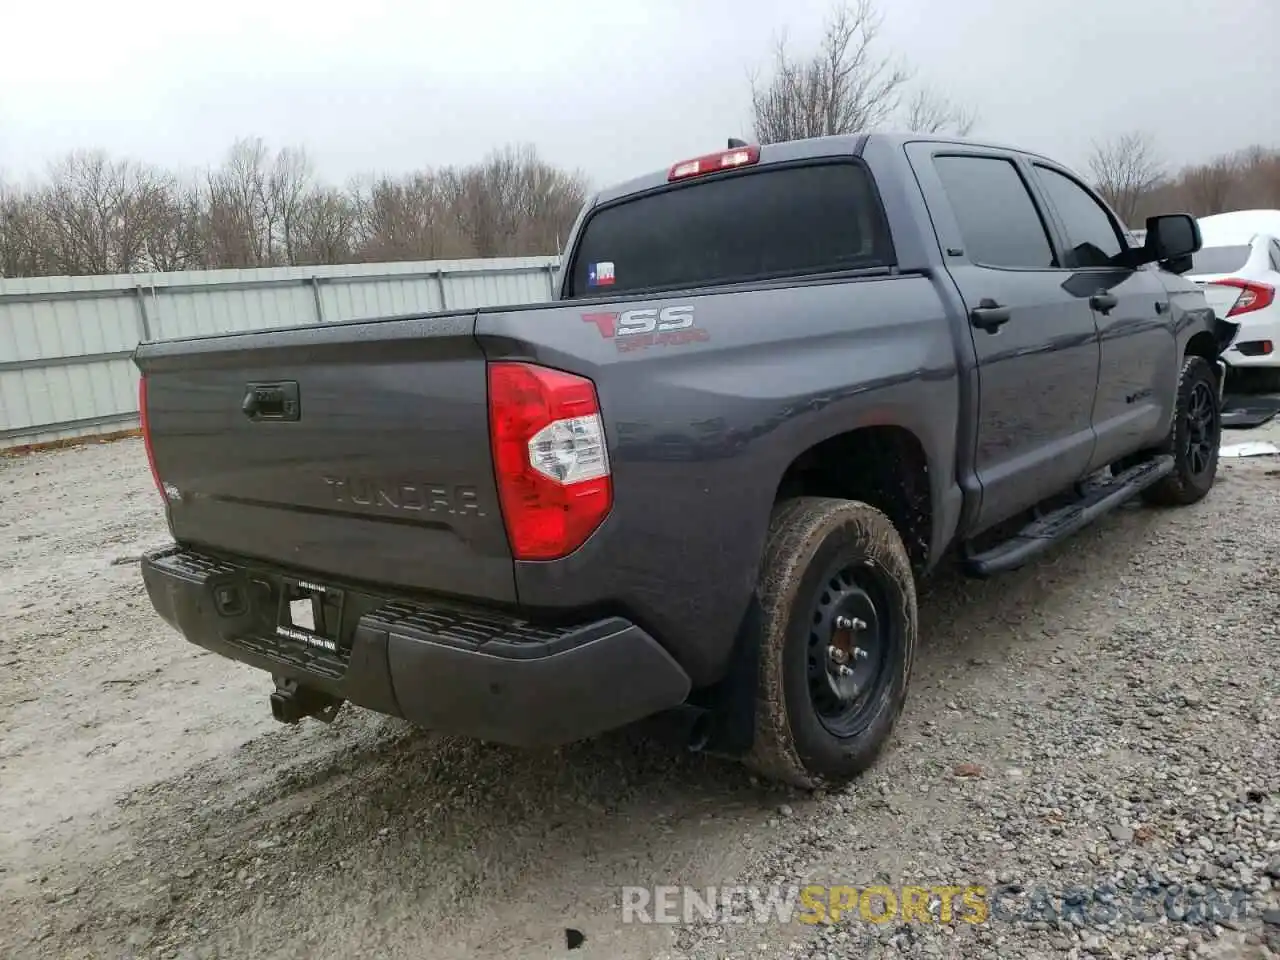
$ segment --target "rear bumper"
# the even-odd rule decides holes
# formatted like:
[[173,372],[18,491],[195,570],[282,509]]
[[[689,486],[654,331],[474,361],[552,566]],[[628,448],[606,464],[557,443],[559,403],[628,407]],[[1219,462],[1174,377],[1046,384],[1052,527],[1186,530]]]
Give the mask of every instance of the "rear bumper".
[[[1268,308],[1267,315],[1254,319],[1244,317],[1230,345],[1222,354],[1222,359],[1233,368],[1271,368],[1280,367],[1280,316],[1274,318],[1270,316],[1274,308]],[[1262,353],[1260,345],[1269,340],[1272,344],[1271,353]]]
[[429,729],[501,743],[526,746],[567,743],[622,726],[682,703],[690,692],[690,678],[662,647],[638,626],[618,617],[559,627],[539,627],[507,613],[373,593],[339,584],[344,604],[336,650],[321,650],[276,634],[277,613],[285,571],[173,547],[145,556],[141,566],[147,593],[160,616],[196,645],[376,711],[400,717]]

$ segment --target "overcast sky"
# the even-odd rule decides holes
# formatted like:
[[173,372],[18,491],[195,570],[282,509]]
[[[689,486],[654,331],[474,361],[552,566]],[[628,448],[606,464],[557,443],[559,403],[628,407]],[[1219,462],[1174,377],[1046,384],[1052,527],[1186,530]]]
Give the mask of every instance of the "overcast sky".
[[[235,136],[259,135],[273,145],[305,145],[325,178],[472,161],[503,142],[532,142],[548,160],[585,172],[598,184],[629,177],[723,145],[725,137],[749,134],[747,71],[766,64],[775,32],[786,27],[798,50],[816,41],[830,0],[470,0],[222,0],[211,2],[0,0],[0,171],[15,179],[41,171],[49,159],[75,147],[93,147],[172,167],[199,167],[217,161]],[[1198,160],[1257,142],[1280,147],[1280,4],[1275,0],[960,0],[884,0],[884,49],[908,59],[920,76],[981,113],[976,134],[1035,149],[1082,169],[1092,140],[1144,127],[1170,163]]]

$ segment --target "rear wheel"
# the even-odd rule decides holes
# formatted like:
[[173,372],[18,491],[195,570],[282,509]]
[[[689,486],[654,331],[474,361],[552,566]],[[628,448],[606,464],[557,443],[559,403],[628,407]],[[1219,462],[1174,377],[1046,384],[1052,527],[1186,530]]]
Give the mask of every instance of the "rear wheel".
[[1144,501],[1154,505],[1167,506],[1189,505],[1203,499],[1214,484],[1218,466],[1222,427],[1217,378],[1214,369],[1207,360],[1198,356],[1189,356],[1184,359],[1179,382],[1174,417],[1166,444],[1158,452],[1173,455],[1175,463],[1173,472],[1143,492]]
[[883,513],[864,503],[834,499],[802,497],[780,503],[773,512],[758,587],[762,616],[760,671],[756,708],[755,743],[747,764],[765,776],[809,788],[846,782],[865,770],[881,752],[903,707],[916,646],[917,622],[915,582],[906,550],[894,526]]

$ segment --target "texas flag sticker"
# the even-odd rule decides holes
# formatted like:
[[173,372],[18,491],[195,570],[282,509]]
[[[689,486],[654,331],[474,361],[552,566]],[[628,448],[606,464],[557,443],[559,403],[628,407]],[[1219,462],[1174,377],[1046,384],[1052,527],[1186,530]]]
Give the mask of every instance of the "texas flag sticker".
[[615,279],[614,262],[601,262],[589,265],[587,281],[590,287],[613,285]]

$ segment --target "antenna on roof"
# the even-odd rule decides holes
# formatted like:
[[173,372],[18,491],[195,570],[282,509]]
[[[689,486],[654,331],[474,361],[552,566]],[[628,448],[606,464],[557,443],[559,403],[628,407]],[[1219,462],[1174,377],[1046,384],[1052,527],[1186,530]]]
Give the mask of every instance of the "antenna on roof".
[[733,149],[746,147],[749,145],[746,141],[736,138],[728,138],[728,149]]

